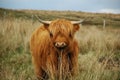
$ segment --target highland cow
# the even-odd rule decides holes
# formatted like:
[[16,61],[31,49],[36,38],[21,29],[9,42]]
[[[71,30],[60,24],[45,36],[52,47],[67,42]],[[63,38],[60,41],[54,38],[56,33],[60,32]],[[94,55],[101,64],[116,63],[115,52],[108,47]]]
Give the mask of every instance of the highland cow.
[[35,72],[38,78],[42,80],[53,79],[51,80],[58,79],[56,80],[61,79],[61,80],[66,79],[77,74],[78,68],[78,44],[74,37],[75,32],[78,30],[79,30],[79,24],[83,21],[71,21],[64,19],[59,19],[52,21],[44,21],[40,19],[38,20],[42,23],[44,24],[34,31],[31,37],[30,44],[30,48],[32,55],[32,61],[34,65]]

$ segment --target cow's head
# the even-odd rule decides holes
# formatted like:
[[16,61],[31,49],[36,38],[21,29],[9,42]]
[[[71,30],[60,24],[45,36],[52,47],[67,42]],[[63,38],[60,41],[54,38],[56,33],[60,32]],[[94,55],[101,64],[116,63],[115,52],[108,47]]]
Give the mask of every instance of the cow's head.
[[51,40],[53,45],[54,45],[55,48],[59,50],[63,50],[67,48],[71,43],[72,40],[73,42],[74,35],[77,30],[79,30],[79,25],[82,21],[83,23],[83,20],[79,21],[71,21],[63,19],[59,19],[52,21],[44,21],[40,19],[38,20],[42,23],[43,23],[45,28],[47,29],[52,40]]

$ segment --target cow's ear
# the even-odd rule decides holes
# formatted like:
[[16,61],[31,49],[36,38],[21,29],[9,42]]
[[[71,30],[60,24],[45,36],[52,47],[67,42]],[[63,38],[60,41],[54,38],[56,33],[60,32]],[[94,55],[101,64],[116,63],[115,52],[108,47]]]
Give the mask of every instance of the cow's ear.
[[78,24],[73,24],[74,32],[78,31],[80,29],[80,25]]
[[48,28],[49,26],[49,24],[43,24],[45,28]]

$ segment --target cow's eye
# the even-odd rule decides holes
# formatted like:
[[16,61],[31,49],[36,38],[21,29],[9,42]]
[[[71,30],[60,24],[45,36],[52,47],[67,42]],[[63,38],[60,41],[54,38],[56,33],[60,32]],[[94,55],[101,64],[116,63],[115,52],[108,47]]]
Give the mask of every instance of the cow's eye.
[[50,31],[50,37],[53,37],[53,35]]
[[72,37],[72,34],[70,32],[69,37],[73,38]]

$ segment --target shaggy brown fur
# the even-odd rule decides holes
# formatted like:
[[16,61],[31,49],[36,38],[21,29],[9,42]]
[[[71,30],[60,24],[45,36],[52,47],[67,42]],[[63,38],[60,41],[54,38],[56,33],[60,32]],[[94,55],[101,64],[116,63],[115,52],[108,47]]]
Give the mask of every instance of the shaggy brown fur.
[[[77,24],[75,25],[71,24],[71,22],[67,20],[61,19],[53,21],[52,21],[50,25],[44,25],[35,30],[32,35],[30,43],[30,47],[32,54],[32,60],[35,67],[35,72],[38,78],[41,79],[45,79],[45,80],[49,78],[54,79],[60,79],[60,77],[61,75],[63,80],[63,78],[65,79],[76,74],[77,73],[78,65],[78,44],[74,38],[74,36],[75,32],[79,29],[79,25]],[[59,50],[54,46],[54,42],[55,42],[58,41],[60,42],[63,41],[67,43],[69,45],[63,50]]]

